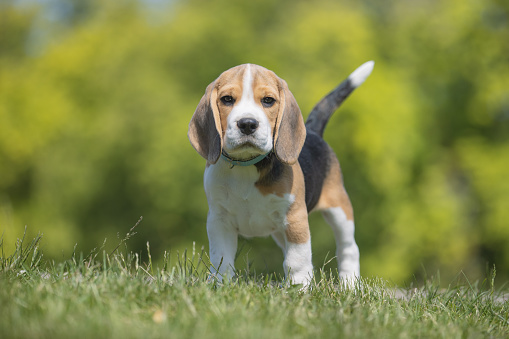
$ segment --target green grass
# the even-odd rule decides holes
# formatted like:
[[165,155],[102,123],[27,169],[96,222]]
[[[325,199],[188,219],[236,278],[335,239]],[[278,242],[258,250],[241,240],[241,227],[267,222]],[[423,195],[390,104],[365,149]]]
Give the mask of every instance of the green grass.
[[96,251],[87,256],[75,254],[67,261],[57,263],[44,261],[38,247],[40,236],[28,244],[18,240],[15,252],[7,256],[2,253],[0,259],[0,338],[268,338],[454,338],[509,337],[509,303],[502,292],[494,290],[494,272],[491,278],[474,284],[464,283],[442,289],[432,281],[418,288],[399,290],[381,279],[361,279],[352,290],[341,287],[337,280],[319,271],[311,290],[302,292],[298,286],[287,286],[282,279],[273,275],[255,275],[249,272],[240,272],[235,281],[224,285],[207,281],[208,268],[205,255],[196,253],[177,255],[171,260],[167,254],[161,268],[152,266],[150,256],[147,264],[140,264],[138,254],[118,251],[124,247],[118,247],[111,253]]

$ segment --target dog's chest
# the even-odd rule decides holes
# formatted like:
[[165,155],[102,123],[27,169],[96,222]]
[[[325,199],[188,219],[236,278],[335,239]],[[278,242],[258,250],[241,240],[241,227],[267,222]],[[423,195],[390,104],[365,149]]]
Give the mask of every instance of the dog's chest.
[[216,164],[208,167],[205,172],[204,181],[205,189],[211,213],[214,215],[214,220],[222,223],[227,227],[232,228],[244,237],[267,236],[275,232],[282,232],[286,227],[286,215],[295,197],[290,194],[262,194],[255,185],[259,176],[255,166],[231,168],[220,161]]

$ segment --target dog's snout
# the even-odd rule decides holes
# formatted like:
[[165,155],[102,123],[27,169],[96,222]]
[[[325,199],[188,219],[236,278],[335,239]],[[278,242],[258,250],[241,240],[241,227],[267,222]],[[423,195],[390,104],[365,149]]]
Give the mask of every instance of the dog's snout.
[[246,135],[249,135],[255,132],[259,125],[258,121],[252,118],[243,118],[239,120],[238,119],[237,125],[241,132]]

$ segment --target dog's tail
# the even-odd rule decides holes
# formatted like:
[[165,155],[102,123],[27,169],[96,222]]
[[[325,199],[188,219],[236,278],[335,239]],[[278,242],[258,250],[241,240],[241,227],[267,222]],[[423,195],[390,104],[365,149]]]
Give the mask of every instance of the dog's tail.
[[313,108],[306,121],[306,128],[322,136],[327,123],[332,115],[353,90],[360,86],[372,72],[374,65],[374,61],[368,61],[357,68],[354,72],[350,74],[348,78],[341,83],[333,90],[328,94]]

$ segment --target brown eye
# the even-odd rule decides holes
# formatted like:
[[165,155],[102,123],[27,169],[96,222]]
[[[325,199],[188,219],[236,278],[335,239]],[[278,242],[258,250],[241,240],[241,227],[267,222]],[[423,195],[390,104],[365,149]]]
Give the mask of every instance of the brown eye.
[[270,97],[265,97],[260,101],[262,101],[262,105],[265,107],[269,107],[273,106],[276,100],[274,98]]
[[231,106],[235,103],[235,99],[231,96],[227,95],[220,98],[221,102],[225,105],[227,106]]

